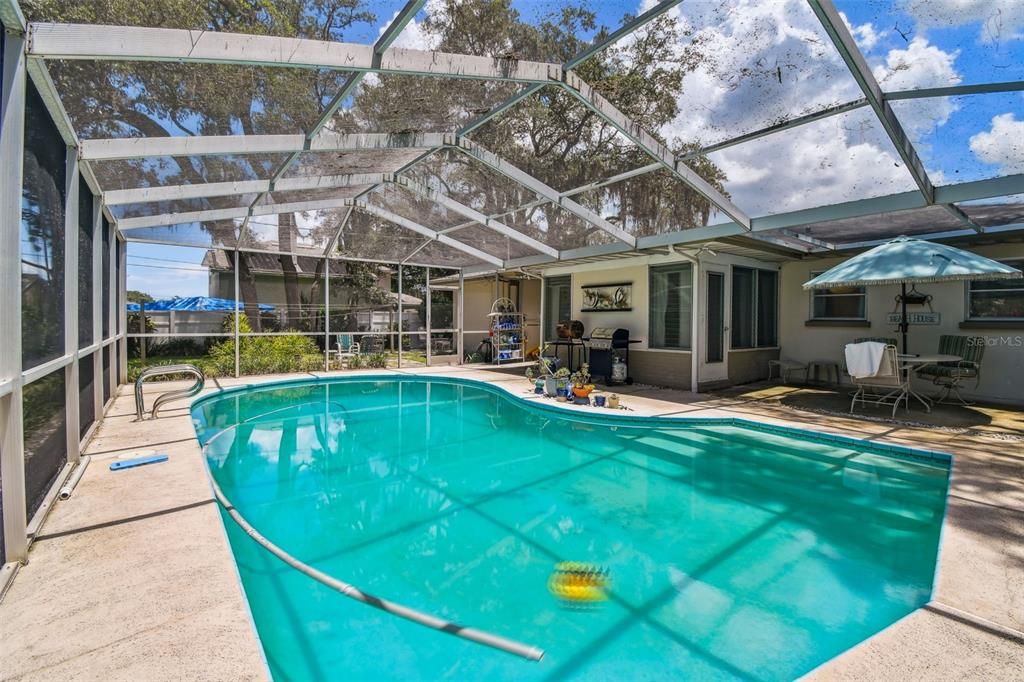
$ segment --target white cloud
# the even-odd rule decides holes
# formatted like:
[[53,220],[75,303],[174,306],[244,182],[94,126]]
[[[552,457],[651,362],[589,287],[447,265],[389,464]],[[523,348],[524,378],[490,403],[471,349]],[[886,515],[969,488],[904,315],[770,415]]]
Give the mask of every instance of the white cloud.
[[912,179],[881,130],[870,110],[860,109],[766,137],[712,154],[711,159],[726,171],[730,179],[727,186],[735,203],[753,216],[773,214],[911,190],[914,186]]
[[986,44],[1000,43],[1024,38],[1024,3],[1019,0],[916,0],[906,0],[899,9],[913,16],[922,29],[980,24],[979,41]]
[[990,130],[974,134],[969,141],[970,149],[979,160],[999,167],[1003,174],[1024,173],[1024,120],[1017,120],[1014,113],[1006,113],[993,117]]
[[761,128],[774,123],[855,99],[861,95],[859,89],[813,13],[802,0],[772,1],[742,0],[725,11],[712,3],[682,4],[671,10],[687,33],[679,50],[697,49],[701,56],[698,66],[684,78],[679,116],[661,131],[668,137],[708,144]]
[[961,83],[962,78],[954,66],[960,51],[946,52],[928,42],[926,38],[918,36],[911,41],[906,49],[893,49],[888,52],[883,63],[874,67],[873,72],[876,79],[884,90],[902,90],[914,88],[952,86]]
[[[774,123],[862,97],[862,93],[815,16],[803,0],[769,2],[742,0],[724,12],[707,3],[694,6],[683,3],[673,11],[694,32],[684,40],[699,41],[707,58],[685,78],[679,117],[660,131],[667,137],[710,143],[762,128]],[[911,190],[916,186],[871,109],[864,108],[780,132],[709,155],[727,175],[726,187],[735,203],[754,217]],[[953,65],[955,58],[923,41],[887,54],[881,67],[901,89],[915,87],[937,78],[960,82]],[[877,45],[881,33],[870,23],[852,28],[862,48]],[[943,99],[938,123],[945,123],[955,105]],[[935,112],[929,112],[928,126],[936,125]],[[925,124],[909,123],[916,133]]]
[[[953,86],[962,83],[962,77],[955,66],[959,51],[946,52],[928,42],[926,38],[920,36],[913,39],[905,49],[891,49],[882,62],[874,65],[873,74],[884,91],[910,90],[919,88]],[[898,100],[892,106],[910,139],[920,145],[924,136],[947,123],[950,117],[959,107],[955,99],[947,97],[937,98]]]
[[860,25],[853,25],[849,20],[845,13],[840,12],[840,16],[849,29],[857,44],[863,52],[867,52],[874,48],[882,37],[870,22]]
[[[404,29],[392,45],[393,47],[422,50],[436,50],[439,42],[438,36],[423,31],[422,23],[413,18]],[[441,0],[428,0],[424,9],[427,14],[437,17],[445,11],[445,5]],[[381,26],[380,33],[381,35],[398,15],[400,11],[396,11],[389,21]]]

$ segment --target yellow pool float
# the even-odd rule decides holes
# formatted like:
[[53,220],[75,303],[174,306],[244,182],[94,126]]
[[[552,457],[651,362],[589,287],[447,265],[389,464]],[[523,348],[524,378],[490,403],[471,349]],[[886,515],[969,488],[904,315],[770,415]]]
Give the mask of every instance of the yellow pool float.
[[604,591],[609,582],[609,571],[596,565],[582,562],[561,562],[555,566],[555,570],[548,582],[549,589],[553,595],[566,601],[577,602],[595,602],[607,600],[607,596]]

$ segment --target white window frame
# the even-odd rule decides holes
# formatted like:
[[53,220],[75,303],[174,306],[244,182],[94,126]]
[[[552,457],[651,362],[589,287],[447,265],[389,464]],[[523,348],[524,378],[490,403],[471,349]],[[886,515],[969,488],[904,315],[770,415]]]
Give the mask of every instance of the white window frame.
[[[1024,294],[1024,279],[1015,281],[1019,285],[1009,289],[1002,288],[997,290],[993,289],[973,289],[971,281],[965,282],[965,321],[974,322],[1024,322],[1024,316],[1015,317],[1011,316],[999,316],[995,317],[981,316],[975,316],[971,315],[971,298],[973,293],[981,293],[995,291],[1005,292],[1008,291],[1018,291]],[[1010,259],[998,261],[1001,263],[1017,269],[1024,269],[1024,259]]]
[[[692,327],[693,309],[697,304],[697,299],[694,284],[694,266],[688,262],[676,262],[648,266],[647,334],[649,350],[689,352],[693,349],[695,331]],[[691,308],[687,313],[687,323],[691,325],[689,344],[684,346],[655,345],[653,341],[654,336],[651,332],[652,320],[652,307],[653,279],[655,274],[659,272],[666,272],[672,269],[688,270],[689,278],[689,286],[691,290]]]
[[[808,319],[812,321],[860,322],[869,320],[868,307],[867,288],[862,286],[857,288],[861,290],[859,294],[837,294],[827,293],[831,290],[820,290],[816,289],[809,291],[809,314]],[[828,297],[846,297],[861,296],[863,307],[863,313],[861,317],[842,317],[820,316],[815,316],[815,300],[817,296]],[[810,275],[811,280],[826,271],[811,271]]]
[[[729,270],[730,284],[729,314],[728,318],[730,329],[728,330],[729,350],[744,351],[773,349],[779,347],[781,291],[781,273],[777,269],[744,265],[732,265]],[[732,339],[733,315],[732,308],[732,297],[735,285],[735,273],[737,269],[751,270],[754,274],[754,301],[752,325],[752,334],[753,346],[732,346]],[[758,345],[759,326],[760,322],[757,305],[760,292],[760,282],[757,274],[761,271],[775,273],[775,287],[776,291],[775,302],[775,336],[774,343],[767,345]]]

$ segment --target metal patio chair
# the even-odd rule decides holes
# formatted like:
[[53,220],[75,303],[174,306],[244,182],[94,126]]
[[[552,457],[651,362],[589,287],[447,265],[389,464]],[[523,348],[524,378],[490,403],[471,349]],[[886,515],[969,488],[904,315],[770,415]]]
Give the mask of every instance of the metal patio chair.
[[808,364],[781,357],[778,360],[768,360],[768,380],[771,380],[777,369],[778,377],[784,384],[789,382],[791,374],[795,372],[802,372],[804,377],[804,383],[808,382]]
[[874,376],[864,377],[850,377],[857,390],[854,392],[849,413],[853,413],[858,400],[864,405],[868,403],[893,406],[892,413],[893,419],[901,400],[904,404],[905,409],[909,411],[909,399],[910,391],[909,374],[900,365],[897,355],[897,347],[893,344],[887,344],[883,353],[878,372]]
[[979,387],[981,369],[985,348],[985,338],[980,336],[940,335],[938,354],[959,356],[961,361],[930,364],[920,367],[916,373],[919,377],[929,380],[942,390],[932,399],[937,403],[946,402],[953,396],[963,406],[974,404],[962,398],[959,389],[966,380],[974,379],[974,388]]

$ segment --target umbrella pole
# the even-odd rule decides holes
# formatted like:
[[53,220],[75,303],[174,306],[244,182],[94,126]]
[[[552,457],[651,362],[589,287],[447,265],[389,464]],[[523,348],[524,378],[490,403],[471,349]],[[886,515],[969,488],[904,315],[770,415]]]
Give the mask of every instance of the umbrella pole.
[[907,294],[906,284],[904,281],[901,285],[902,289],[901,294],[901,324],[900,324],[902,335],[902,352],[907,355],[909,352],[907,345],[908,326],[906,296]]

